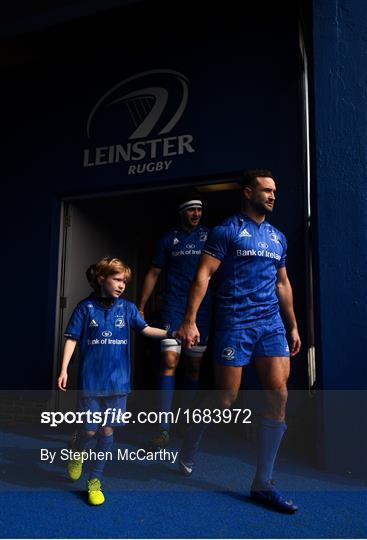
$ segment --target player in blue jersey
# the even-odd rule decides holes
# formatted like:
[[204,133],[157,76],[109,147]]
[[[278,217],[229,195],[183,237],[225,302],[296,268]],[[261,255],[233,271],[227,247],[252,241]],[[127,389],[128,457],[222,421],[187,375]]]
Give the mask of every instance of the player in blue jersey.
[[[131,279],[131,270],[120,259],[105,257],[87,270],[87,278],[95,292],[76,306],[64,334],[66,338],[63,352],[61,370],[58,379],[58,388],[65,392],[68,378],[67,369],[77,343],[79,347],[80,357],[78,380],[79,398],[79,412],[93,413],[94,418],[85,420],[82,429],[78,431],[72,446],[73,456],[68,463],[68,475],[73,480],[79,479],[82,472],[83,458],[82,453],[88,441],[97,434],[96,451],[106,456],[112,447],[114,426],[123,425],[118,416],[126,412],[126,401],[130,388],[130,329],[134,329],[146,337],[162,339],[172,336],[164,330],[151,327],[144,321],[135,305],[121,298],[127,282]],[[100,505],[105,501],[101,486],[101,479],[106,459],[91,462],[87,484],[88,502],[93,505]],[[101,416],[103,426],[93,421],[97,414]]]
[[[275,200],[276,188],[272,173],[265,170],[256,170],[244,174],[242,187],[243,205],[241,212],[229,218],[213,229],[204,248],[195,278],[190,291],[186,313],[178,333],[182,343],[188,346],[201,338],[196,323],[196,315],[211,278],[215,272],[218,284],[213,349],[216,383],[219,393],[220,407],[229,408],[235,401],[241,384],[242,368],[252,360],[255,364],[264,392],[266,404],[259,425],[257,470],[251,489],[251,497],[278,510],[293,513],[298,507],[291,501],[287,501],[275,487],[272,479],[273,467],[282,437],[286,429],[285,412],[287,397],[287,382],[290,371],[290,358],[299,352],[301,344],[294,312],[292,290],[287,274],[285,264],[287,246],[285,236],[265,220],[266,215],[272,212]],[[181,453],[181,473],[188,475],[192,473],[194,457],[206,424],[200,423],[191,426],[186,435]],[[287,339],[283,320],[287,329]]]
[[[153,291],[163,268],[166,270],[166,282],[163,297],[163,305],[160,315],[162,328],[174,330],[180,325],[184,314],[189,290],[197,268],[202,249],[207,239],[209,229],[200,224],[203,204],[195,194],[183,198],[178,207],[180,225],[169,231],[159,240],[150,268],[145,277],[139,305],[139,309],[143,315],[145,306]],[[185,348],[185,376],[184,385],[186,402],[185,406],[189,405],[198,385],[200,365],[202,357],[206,349],[211,308],[209,292],[205,293],[197,317],[197,323],[200,329],[200,339],[192,348]],[[161,362],[158,385],[159,391],[159,407],[161,412],[169,412],[171,409],[175,385],[175,371],[178,364],[181,352],[181,346],[174,340],[166,339],[161,342]],[[162,421],[159,432],[150,444],[154,448],[160,448],[166,446],[169,442],[169,422]]]

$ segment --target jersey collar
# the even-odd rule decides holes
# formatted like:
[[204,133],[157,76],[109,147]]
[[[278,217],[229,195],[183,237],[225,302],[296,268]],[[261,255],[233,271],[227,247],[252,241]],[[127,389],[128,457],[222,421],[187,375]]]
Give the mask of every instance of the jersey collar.
[[93,291],[90,296],[89,298],[92,299],[96,307],[97,307],[104,310],[108,310],[112,308],[117,305],[118,300],[120,300],[120,298],[116,298],[109,306],[103,304],[101,301]]
[[240,220],[245,222],[254,224],[255,226],[259,228],[263,226],[268,225],[268,223],[266,219],[264,219],[264,221],[260,223],[258,223],[254,220],[245,214],[241,212],[238,215],[238,216]]

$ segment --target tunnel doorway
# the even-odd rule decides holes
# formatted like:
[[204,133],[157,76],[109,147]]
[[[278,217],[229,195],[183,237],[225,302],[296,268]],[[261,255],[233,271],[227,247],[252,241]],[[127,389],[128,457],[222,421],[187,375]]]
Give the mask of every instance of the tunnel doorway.
[[[64,200],[61,250],[60,255],[59,282],[60,294],[56,338],[57,347],[54,373],[56,378],[59,367],[59,360],[63,344],[63,333],[74,308],[78,302],[89,295],[92,291],[85,277],[85,272],[88,266],[104,256],[112,256],[120,258],[132,268],[133,276],[124,293],[124,299],[137,303],[144,278],[154,252],[155,243],[166,230],[178,224],[177,202],[185,192],[196,190],[199,196],[203,198],[204,208],[202,223],[211,227],[235,211],[240,209],[238,185],[234,180],[210,186],[183,186],[152,190],[142,190],[114,195],[102,195],[85,198]],[[154,354],[155,344],[148,340],[133,335],[132,344],[132,387],[139,389],[154,389],[154,382],[151,378],[154,367],[152,362],[144,364],[145,357]],[[156,323],[156,315],[160,294],[164,286],[164,273],[163,271],[156,288],[147,306],[146,319],[151,324]],[[55,403],[57,410],[72,410],[75,405],[75,396],[56,392]],[[77,377],[78,361],[76,352],[69,366],[69,387],[73,389],[77,387]]]

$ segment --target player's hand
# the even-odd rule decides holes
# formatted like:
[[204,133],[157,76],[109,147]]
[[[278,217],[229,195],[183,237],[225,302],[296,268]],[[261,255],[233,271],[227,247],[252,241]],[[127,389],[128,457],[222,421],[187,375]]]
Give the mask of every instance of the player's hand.
[[144,309],[140,309],[138,310],[143,319],[145,319]]
[[59,377],[57,382],[58,386],[59,389],[65,392],[66,390],[66,386],[68,378],[68,377],[67,373],[61,373]]
[[300,350],[301,346],[301,342],[297,327],[289,332],[289,338],[290,354],[291,356],[295,356]]
[[200,342],[200,334],[197,327],[195,323],[186,322],[184,321],[179,328],[176,333],[176,337],[180,340],[184,348],[191,348],[195,345]]

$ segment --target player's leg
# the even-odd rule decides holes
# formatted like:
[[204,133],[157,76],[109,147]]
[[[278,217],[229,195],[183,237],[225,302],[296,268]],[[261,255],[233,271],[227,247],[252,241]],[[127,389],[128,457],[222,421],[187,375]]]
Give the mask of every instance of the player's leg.
[[185,410],[191,406],[199,386],[200,370],[201,365],[206,346],[198,345],[188,349],[184,349],[183,353],[184,355],[185,369],[181,395],[182,395],[181,403],[181,407]]
[[257,372],[264,392],[265,404],[262,416],[259,421],[258,432],[257,467],[250,494],[259,501],[264,502],[281,511],[294,512],[299,508],[291,501],[287,501],[275,488],[273,482],[273,473],[274,465],[283,436],[286,430],[285,417],[285,411],[287,399],[287,383],[290,371],[290,362],[288,354],[288,346],[286,341],[284,328],[281,322],[277,325],[270,325],[256,347],[254,360]]
[[285,417],[285,409],[287,398],[287,382],[289,375],[289,366],[290,362],[288,357],[277,357],[256,357],[255,362],[257,371],[264,393],[265,406],[261,417],[259,421],[258,432],[258,444],[257,467],[255,478],[256,485],[265,485],[272,480],[273,470],[275,461],[281,441],[286,430]]
[[[241,382],[243,365],[248,363],[251,353],[247,354],[238,347],[238,337],[236,332],[232,332],[230,335],[226,332],[218,332],[215,338],[213,346],[213,351],[215,362],[215,390],[207,393],[205,399],[200,406],[201,409],[226,408],[231,406],[237,397]],[[191,475],[194,466],[195,456],[197,452],[203,435],[209,424],[202,421],[197,423],[191,423],[186,433],[180,454],[180,470],[186,476]],[[225,349],[226,353],[222,354]]]
[[262,417],[276,421],[284,422],[285,418],[286,405],[288,396],[287,384],[290,373],[290,358],[286,356],[276,356],[272,357],[258,357],[254,359],[256,368],[264,394],[264,407]]
[[241,385],[242,373],[243,366],[236,366],[216,364],[215,367],[215,371],[216,391],[218,398],[217,398],[220,408],[230,408],[236,399]]
[[[179,360],[181,352],[181,347],[175,339],[165,339],[161,341],[161,347],[160,368],[158,380],[158,408],[161,415],[161,420],[157,434],[149,444],[150,449],[155,450],[167,446],[169,442],[169,434],[170,426],[169,415],[172,408],[172,404],[175,388],[175,373]],[[173,327],[172,324],[164,326]]]
[[182,396],[181,405],[184,410],[189,408],[194,398],[199,385],[200,369],[203,357],[207,347],[209,327],[209,321],[205,318],[201,317],[197,323],[200,336],[200,342],[191,348],[183,350],[185,363],[185,367]]

